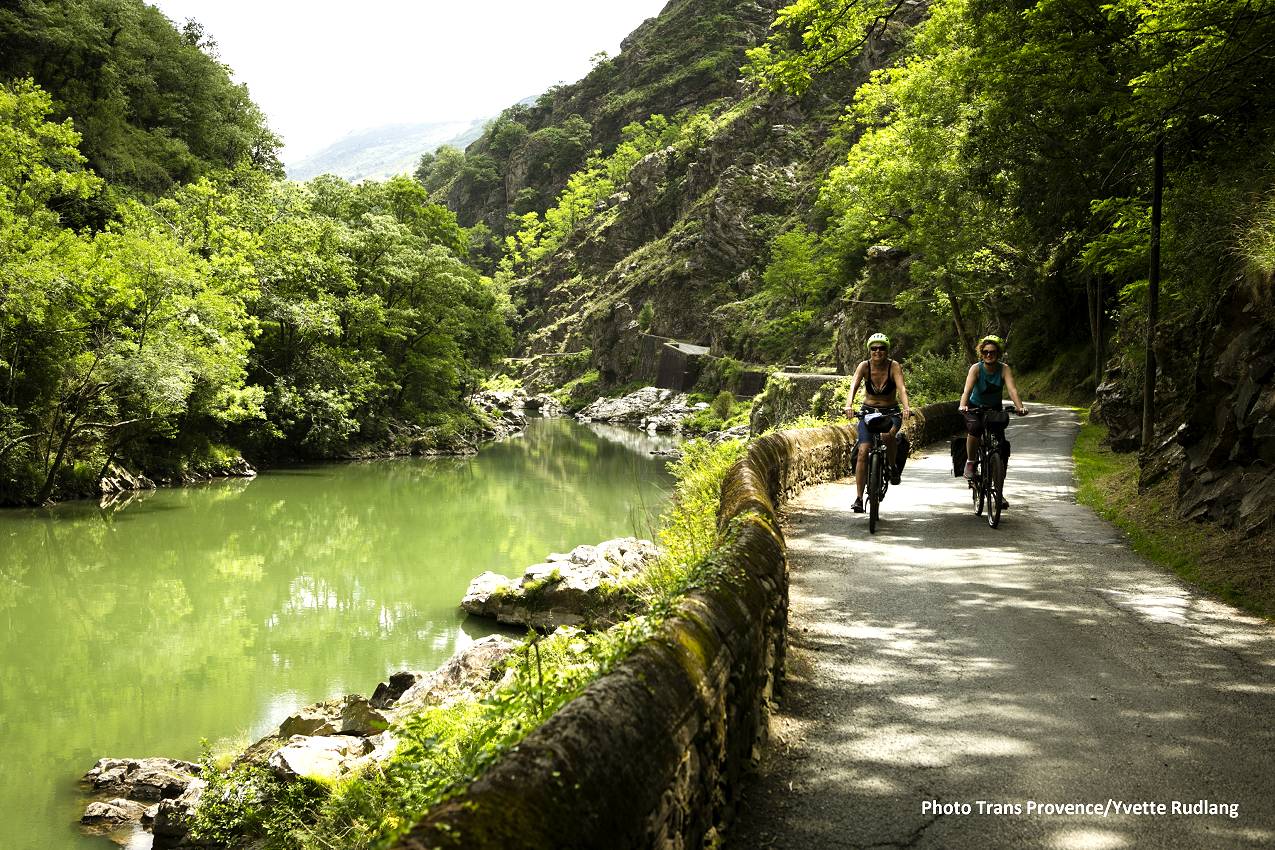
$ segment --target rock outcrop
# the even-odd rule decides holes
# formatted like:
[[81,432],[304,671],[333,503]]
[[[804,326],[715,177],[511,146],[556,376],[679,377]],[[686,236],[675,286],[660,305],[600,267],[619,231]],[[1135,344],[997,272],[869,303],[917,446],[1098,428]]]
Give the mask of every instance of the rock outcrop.
[[176,475],[156,477],[155,483],[165,486],[192,485],[221,478],[254,478],[258,472],[244,457],[235,457],[225,462],[190,468]]
[[1209,520],[1251,536],[1275,527],[1275,313],[1267,299],[1246,300],[1234,292],[1224,305],[1217,327],[1205,337],[1204,356],[1199,359],[1187,421],[1171,438],[1172,445],[1161,450],[1179,471],[1179,511],[1184,518]]
[[596,546],[582,545],[565,554],[550,554],[544,563],[529,566],[517,580],[492,572],[485,572],[472,581],[461,603],[462,608],[472,614],[493,618],[502,623],[542,629],[550,629],[566,625],[611,624],[632,608],[632,599],[621,591],[624,584],[637,576],[658,557],[658,547],[652,542],[630,537],[607,541]]
[[87,806],[80,822],[87,826],[99,826],[114,827],[134,821],[141,821],[149,808],[146,804],[124,798],[116,798],[104,801],[95,801]]
[[599,399],[576,414],[579,421],[617,423],[634,425],[650,432],[678,431],[683,420],[698,410],[708,407],[705,403],[690,404],[686,394],[678,394],[670,390],[653,387],[646,387],[622,397]]
[[470,397],[471,404],[494,422],[497,435],[502,436],[520,431],[526,426],[526,410],[534,410],[544,417],[553,417],[562,415],[562,408],[556,399],[547,394],[530,395],[522,389],[511,390],[486,390],[476,393]]
[[158,757],[141,759],[119,758],[102,758],[85,774],[84,779],[97,793],[107,793],[134,801],[154,802],[179,796],[200,772],[199,765],[185,761]]
[[471,405],[484,414],[491,423],[487,435],[499,439],[524,430],[526,423],[525,409],[526,395],[521,390],[503,391],[484,390],[470,397]]
[[1137,450],[1141,442],[1141,395],[1134,390],[1124,378],[1125,371],[1121,365],[1114,364],[1108,368],[1104,382],[1097,387],[1095,401],[1091,409],[1091,415],[1108,426],[1107,442],[1115,452],[1128,452]]

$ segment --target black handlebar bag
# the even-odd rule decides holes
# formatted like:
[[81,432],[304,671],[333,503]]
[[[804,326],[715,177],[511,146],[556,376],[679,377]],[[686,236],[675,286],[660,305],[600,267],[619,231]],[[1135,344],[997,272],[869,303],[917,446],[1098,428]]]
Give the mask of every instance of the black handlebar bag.
[[870,416],[866,419],[866,427],[869,432],[874,433],[881,434],[889,432],[894,424],[893,417],[889,415],[880,414],[882,415]]

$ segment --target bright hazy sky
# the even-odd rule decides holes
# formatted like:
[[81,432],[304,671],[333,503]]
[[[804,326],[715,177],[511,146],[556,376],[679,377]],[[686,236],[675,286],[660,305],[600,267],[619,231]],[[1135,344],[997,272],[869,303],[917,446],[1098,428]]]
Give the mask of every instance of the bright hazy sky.
[[188,17],[198,20],[218,45],[220,57],[268,115],[270,126],[285,139],[284,162],[295,162],[352,132],[386,124],[474,119],[493,115],[523,98],[536,95],[558,82],[574,82],[590,70],[589,57],[602,50],[615,56],[621,40],[647,18],[658,14],[667,0],[344,0],[147,0],[180,26]]

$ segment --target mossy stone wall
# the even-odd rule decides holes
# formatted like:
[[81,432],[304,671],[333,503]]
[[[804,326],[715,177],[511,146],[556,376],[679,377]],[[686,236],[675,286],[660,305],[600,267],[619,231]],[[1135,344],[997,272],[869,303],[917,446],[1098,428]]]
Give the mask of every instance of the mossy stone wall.
[[[674,850],[712,846],[731,822],[743,776],[755,760],[766,737],[768,706],[783,670],[788,606],[787,562],[777,508],[806,485],[847,476],[852,469],[855,434],[849,425],[772,433],[755,441],[724,481],[719,521],[726,542],[715,552],[723,578],[687,596],[657,634],[608,675],[594,683],[464,791],[432,809],[398,846],[402,850],[469,847],[473,850],[543,850],[655,848]],[[908,426],[918,446],[951,433],[961,423],[953,402],[925,407]]]

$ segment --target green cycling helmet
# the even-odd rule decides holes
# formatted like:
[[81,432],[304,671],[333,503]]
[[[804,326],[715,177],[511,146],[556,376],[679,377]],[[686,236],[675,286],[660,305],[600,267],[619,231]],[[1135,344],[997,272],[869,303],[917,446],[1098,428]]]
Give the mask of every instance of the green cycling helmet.
[[888,350],[891,346],[890,338],[883,333],[878,332],[871,335],[868,339],[866,344],[869,350],[874,343],[884,343]]
[[1006,346],[1004,341],[1001,337],[994,334],[987,334],[980,339],[976,347],[976,349],[980,351],[985,343],[990,342],[996,345],[1003,355]]

